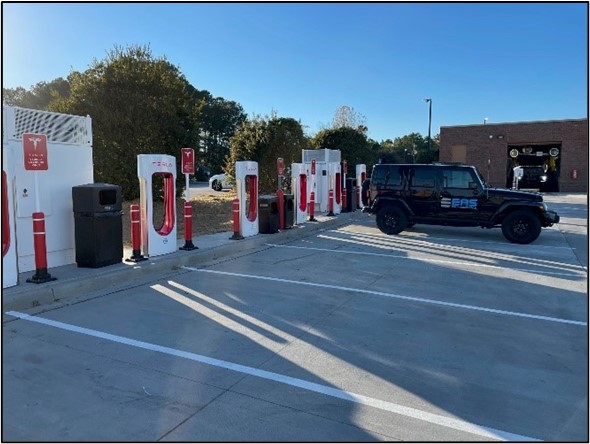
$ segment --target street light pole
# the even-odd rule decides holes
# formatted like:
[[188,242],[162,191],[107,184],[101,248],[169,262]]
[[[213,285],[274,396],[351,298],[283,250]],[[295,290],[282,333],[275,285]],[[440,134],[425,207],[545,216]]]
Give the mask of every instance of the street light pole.
[[432,99],[430,98],[425,98],[424,101],[428,103],[429,103],[429,117],[428,138],[428,149],[427,158],[430,159],[431,151],[431,128],[432,108]]

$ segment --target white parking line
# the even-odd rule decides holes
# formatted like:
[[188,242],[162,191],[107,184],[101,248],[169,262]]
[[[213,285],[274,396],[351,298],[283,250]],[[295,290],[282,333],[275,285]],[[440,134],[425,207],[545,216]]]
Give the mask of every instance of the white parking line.
[[[411,257],[404,255],[352,251],[339,249],[328,249],[313,247],[307,247],[286,245],[274,244],[265,244],[272,247],[296,249],[312,250],[325,252],[358,255],[362,255],[384,257],[395,259],[413,260],[426,262],[447,264],[452,265],[459,265],[475,267],[480,267],[500,269],[505,269],[505,267],[500,267],[500,266],[463,261],[455,261],[435,259]],[[530,269],[516,268],[510,268],[510,271],[516,271],[537,274],[577,277],[587,277],[585,272],[576,273],[544,271]]]
[[129,338],[73,325],[14,311],[10,311],[5,313],[23,320],[37,323],[68,331],[143,349],[182,358],[201,363],[300,388],[313,392],[376,408],[388,412],[442,426],[463,432],[474,434],[487,438],[511,441],[540,441],[537,439],[471,423],[457,419],[436,414],[350,392],[332,387],[292,377],[202,355],[136,340]]
[[[446,242],[449,241],[454,243],[458,242],[462,243],[483,244],[488,244],[506,248],[514,248],[514,244],[505,242],[480,240],[476,239],[454,238],[430,236],[431,235],[426,236],[416,235],[419,233],[412,233],[408,232],[397,236],[401,239],[406,240],[418,241],[428,243],[434,241],[438,242],[442,241]],[[379,232],[369,233],[356,231],[345,229],[332,229],[331,232],[350,234],[359,234],[391,239],[395,237]],[[554,246],[550,245],[528,244],[526,246],[527,250],[533,249],[560,249],[571,250],[576,248],[568,246]],[[553,231],[557,234],[561,234],[560,230],[552,229],[547,229],[545,230]]]
[[[442,237],[427,235],[423,233],[414,231],[404,232],[394,237],[388,234],[385,234],[379,231],[370,233],[339,228],[339,229],[328,230],[335,233],[358,234],[369,235],[386,239],[399,239],[417,241],[428,243],[441,242],[445,242],[450,241],[454,243],[482,244],[487,244],[504,248],[514,248],[514,244],[500,241],[488,241],[470,237],[466,239],[458,237]],[[557,245],[541,245],[537,243],[526,245],[527,251],[534,248],[545,249],[549,248],[553,250],[571,250],[576,248],[568,247],[561,247]],[[563,237],[562,233],[556,228],[546,228],[544,232],[548,235]]]
[[246,274],[221,271],[182,266],[183,269],[200,272],[245,278],[270,281],[323,288],[380,296],[415,302],[424,303],[469,310],[537,320],[580,326],[587,326],[587,322],[546,316],[520,312],[509,311],[485,307],[455,303],[424,298],[406,296],[383,292],[355,288],[303,281],[298,281],[272,277]]

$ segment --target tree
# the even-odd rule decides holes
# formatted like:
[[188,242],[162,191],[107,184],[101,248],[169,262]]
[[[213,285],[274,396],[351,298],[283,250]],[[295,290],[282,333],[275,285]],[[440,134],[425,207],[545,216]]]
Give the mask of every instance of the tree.
[[[68,97],[62,97],[50,103],[50,110],[81,115],[91,115],[93,122],[93,153],[95,180],[122,185],[124,199],[133,199],[139,195],[139,185],[136,172],[137,154],[167,154],[178,156],[181,147],[194,147],[198,145],[197,118],[198,109],[195,100],[200,94],[185,78],[176,67],[163,58],[154,58],[148,46],[132,46],[125,49],[116,46],[103,61],[95,61],[84,73],[72,72],[68,77],[71,90]],[[183,175],[178,174],[180,183]],[[180,172],[180,162],[176,163]]]
[[435,136],[432,140],[432,148],[430,153],[428,149],[428,139],[417,133],[409,133],[411,134],[396,138],[391,142],[391,138],[381,142],[378,152],[377,162],[386,163],[430,163],[438,159],[439,135]]
[[199,104],[199,109],[197,121],[199,136],[199,147],[201,162],[210,168],[213,173],[221,171],[225,164],[226,159],[230,151],[230,140],[237,129],[245,120],[247,116],[240,105],[233,101],[228,101],[220,97],[214,98],[208,92],[205,97]]
[[243,160],[257,161],[259,166],[259,188],[262,193],[274,193],[277,188],[277,158],[282,157],[286,165],[301,161],[301,151],[307,147],[307,142],[301,123],[292,118],[281,118],[272,116],[264,118],[258,117],[246,120],[230,140],[230,154],[227,159],[225,170],[230,180],[235,180],[235,162]]
[[335,129],[347,127],[348,128],[356,129],[363,133],[367,132],[366,120],[365,116],[357,112],[354,108],[347,105],[341,105],[336,111],[332,123],[332,128]]
[[33,109],[42,110],[47,110],[51,102],[58,99],[68,97],[70,93],[70,85],[68,81],[60,77],[48,82],[39,82],[33,86],[28,90],[22,87],[10,88],[3,88],[3,105],[10,106],[16,106]]
[[375,157],[372,146],[364,132],[350,127],[340,127],[338,128],[322,130],[313,137],[311,141],[311,147],[318,149],[332,149],[341,151],[341,158],[346,161],[354,169],[353,165],[362,164],[372,165]]

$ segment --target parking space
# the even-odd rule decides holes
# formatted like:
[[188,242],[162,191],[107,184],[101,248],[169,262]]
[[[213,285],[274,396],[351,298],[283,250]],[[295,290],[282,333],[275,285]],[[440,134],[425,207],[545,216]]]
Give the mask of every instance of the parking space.
[[283,244],[269,243],[257,252],[202,268],[184,267],[176,275],[146,285],[29,317],[19,313],[4,328],[4,439],[47,440],[294,441],[454,440],[517,440],[584,441],[588,438],[587,403],[587,269],[559,228],[545,229],[537,241],[525,246],[507,243],[498,230],[416,226],[394,237],[379,233],[372,218],[362,216],[354,223]]

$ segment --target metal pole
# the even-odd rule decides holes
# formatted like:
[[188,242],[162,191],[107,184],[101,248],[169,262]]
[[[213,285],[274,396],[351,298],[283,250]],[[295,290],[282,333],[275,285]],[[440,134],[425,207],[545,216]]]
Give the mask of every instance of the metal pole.
[[428,139],[428,159],[430,159],[431,153],[431,128],[432,108],[432,99],[428,99],[429,103],[429,120]]
[[430,160],[431,152],[431,128],[432,108],[432,99],[430,98],[425,98],[424,101],[428,103],[429,103],[429,113],[428,134],[428,143],[427,160]]
[[40,204],[39,189],[38,176],[38,172],[34,170],[34,178],[35,198],[35,211],[37,212],[41,212]]

